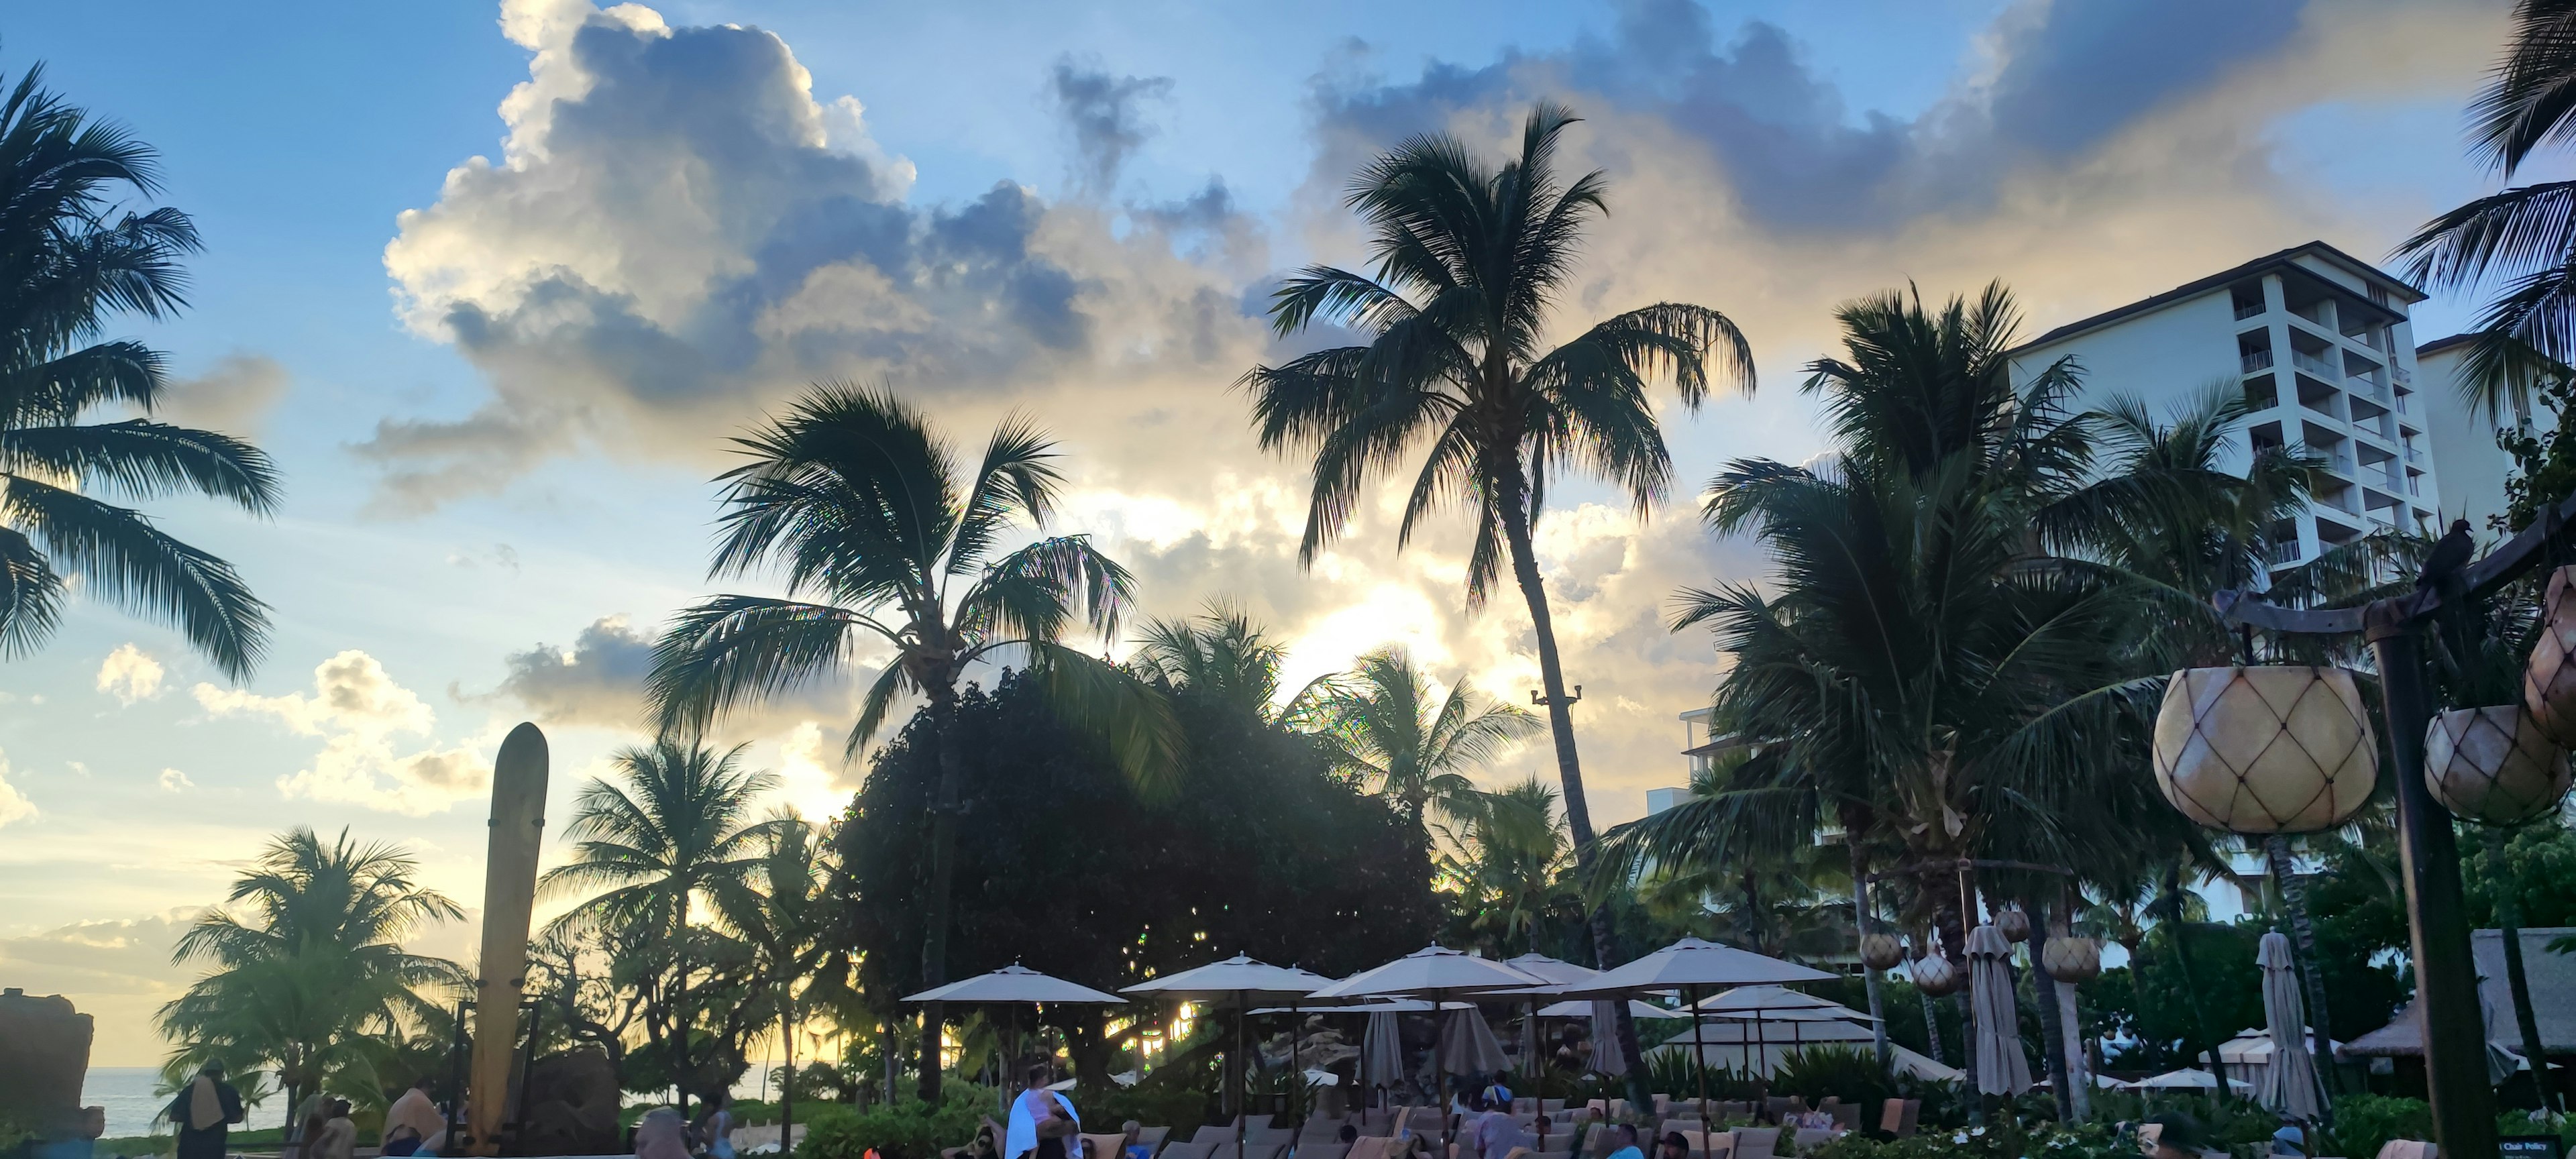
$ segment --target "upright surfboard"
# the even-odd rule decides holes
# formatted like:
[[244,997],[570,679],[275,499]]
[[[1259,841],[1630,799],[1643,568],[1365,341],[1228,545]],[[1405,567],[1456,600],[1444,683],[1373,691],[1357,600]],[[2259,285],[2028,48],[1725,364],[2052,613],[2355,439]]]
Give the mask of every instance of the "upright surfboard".
[[525,986],[526,958],[541,841],[548,774],[548,749],[542,733],[533,723],[522,723],[509,733],[500,748],[493,772],[479,977],[468,1092],[468,1127],[473,1155],[499,1155],[501,1129],[510,1098],[509,1078],[518,1040],[518,1014]]

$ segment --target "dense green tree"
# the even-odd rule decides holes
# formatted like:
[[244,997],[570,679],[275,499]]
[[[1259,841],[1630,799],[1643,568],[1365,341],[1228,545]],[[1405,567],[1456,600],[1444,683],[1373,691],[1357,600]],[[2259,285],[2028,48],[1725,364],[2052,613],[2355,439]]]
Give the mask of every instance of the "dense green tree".
[[425,1027],[445,1027],[440,1006],[469,980],[454,963],[404,951],[402,940],[429,925],[464,916],[451,900],[418,882],[416,861],[402,846],[356,843],[345,830],[329,843],[301,826],[273,840],[229,889],[224,905],[199,917],[175,945],[173,961],[214,966],[158,1012],[159,1029],[175,1045],[163,1072],[174,1082],[208,1059],[219,1059],[239,1071],[262,1065],[278,1072],[289,1113],[305,1096],[329,1086],[367,1102],[381,1101],[384,1080],[416,1076],[377,1073],[406,1037]]
[[[1005,551],[1008,538],[1049,522],[1060,481],[1052,441],[1017,419],[997,427],[970,475],[921,414],[885,391],[818,385],[781,417],[734,441],[750,461],[724,475],[724,530],[710,571],[740,576],[774,564],[785,570],[786,596],[719,595],[679,613],[657,646],[648,694],[664,727],[701,727],[731,708],[841,672],[862,650],[883,647],[894,654],[868,690],[846,748],[854,758],[904,691],[923,697],[935,725],[918,743],[936,743],[967,669],[1000,653],[1018,656],[1067,715],[1105,740],[1132,780],[1161,783],[1177,765],[1177,734],[1164,703],[1128,673],[1062,642],[1079,625],[1113,637],[1131,597],[1129,574],[1080,535],[1050,537]],[[967,786],[963,762],[944,758],[938,799],[926,813],[932,886],[920,900],[922,975],[932,985],[946,980],[956,846]],[[936,1035],[924,1040],[923,1097],[937,1102]]]
[[[109,500],[143,502],[192,491],[266,516],[279,500],[278,478],[267,455],[240,439],[151,420],[167,382],[164,356],[135,340],[98,340],[109,319],[123,313],[163,321],[184,308],[187,279],[180,259],[200,247],[195,225],[176,208],[133,209],[127,198],[159,193],[159,154],[121,126],[97,120],[45,88],[40,65],[27,70],[0,104],[0,658],[27,654],[51,636],[75,575],[96,596],[174,625],[194,648],[232,679],[247,676],[266,646],[270,615],[230,563],[161,532],[144,513]],[[144,417],[85,422],[101,410],[140,411]]]
[[[956,969],[960,977],[1013,963],[1107,988],[1239,953],[1332,975],[1346,974],[1422,947],[1438,928],[1426,838],[1405,817],[1335,772],[1311,739],[1250,714],[1227,695],[1176,688],[1172,702],[1187,739],[1188,765],[1171,794],[1139,796],[1101,746],[1059,717],[1031,677],[1011,672],[991,693],[970,686],[956,702],[958,756],[967,773],[955,898]],[[917,714],[880,753],[835,841],[848,872],[853,939],[867,950],[861,976],[877,1010],[919,988],[916,909],[929,885],[918,819],[936,791],[938,762],[928,714]],[[1098,1076],[1114,1045],[1099,1036],[1099,1011],[1080,1009],[1061,1014],[1079,1071]]]
[[827,888],[836,871],[826,835],[791,814],[776,817],[761,835],[764,846],[750,875],[719,880],[711,891],[714,908],[723,926],[747,952],[753,994],[744,1011],[773,1009],[785,1063],[777,1093],[782,1131],[793,1125],[798,1073],[794,1068],[796,1040],[814,1011],[845,1005],[853,995],[857,953],[841,943],[843,909]]
[[[1467,571],[1467,599],[1480,605],[1508,562],[1532,621],[1564,807],[1579,862],[1589,865],[1595,836],[1582,781],[1568,689],[1533,539],[1551,476],[1575,470],[1608,479],[1643,513],[1668,492],[1672,466],[1647,389],[1654,374],[1669,371],[1685,408],[1700,406],[1712,377],[1753,390],[1750,346],[1732,321],[1703,305],[1660,303],[1612,316],[1553,349],[1546,345],[1552,309],[1568,290],[1583,230],[1608,207],[1605,178],[1597,171],[1563,183],[1555,168],[1561,135],[1577,118],[1560,106],[1541,102],[1527,117],[1517,155],[1496,168],[1446,132],[1414,136],[1355,175],[1347,200],[1369,227],[1374,275],[1320,265],[1305,268],[1276,290],[1269,316],[1283,338],[1320,321],[1360,333],[1366,343],[1318,351],[1246,374],[1263,447],[1311,454],[1313,489],[1300,558],[1307,563],[1343,533],[1373,478],[1396,468],[1417,447],[1425,452],[1397,533],[1400,547],[1429,513],[1450,502],[1472,507],[1476,528]],[[1606,912],[1593,922],[1596,965],[1609,968],[1612,932]],[[1618,1039],[1633,1048],[1635,1033],[1622,1007]]]

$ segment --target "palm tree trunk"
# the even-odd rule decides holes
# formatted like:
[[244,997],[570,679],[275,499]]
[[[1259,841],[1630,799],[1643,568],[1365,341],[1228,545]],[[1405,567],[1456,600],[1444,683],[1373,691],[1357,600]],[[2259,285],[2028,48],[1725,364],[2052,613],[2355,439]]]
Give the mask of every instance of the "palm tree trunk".
[[2282,895],[2291,923],[2296,963],[2300,971],[2308,1007],[2312,1060],[2330,1095],[2341,1087],[2332,1049],[2326,990],[2315,946],[2315,937],[2307,902],[2304,880],[2295,872],[2286,837],[2276,834],[2266,837],[2265,845],[2269,868]]
[[2556,1111],[2559,1105],[2550,1079],[2546,1051],[2537,1024],[2524,965],[2519,926],[2519,903],[2507,865],[2507,833],[2501,828],[2489,826],[2485,834],[2488,875],[2493,892],[2495,917],[2500,933],[2514,1014],[2539,1105],[2543,1111]]
[[2067,1054],[2058,999],[2059,983],[2048,970],[2042,952],[2046,935],[2043,927],[2030,955],[2035,1004],[2042,1029],[2045,1059],[2060,1122],[2071,1122],[2077,1117],[2075,1094],[2079,1089],[2072,1081],[2073,1065]]
[[780,1153],[784,1155],[792,1152],[793,1091],[797,1076],[793,1055],[793,998],[782,994],[782,1009],[781,1028],[784,1065],[779,1089],[780,1109]]
[[[1875,1055],[1882,1070],[1892,1065],[1892,1051],[1886,1028],[1881,973],[1863,963],[1863,974],[1872,1026]],[[1867,863],[1856,828],[1847,817],[1844,824],[1850,858],[1854,895],[1856,936],[1868,935]]]
[[[1535,559],[1526,501],[1527,485],[1514,451],[1514,459],[1502,470],[1489,472],[1514,575],[1530,613],[1541,670],[1543,690],[1560,779],[1563,806],[1580,870],[1588,877],[1595,859],[1595,833],[1589,816],[1563,672],[1542,577]],[[1633,1019],[1624,1002],[1613,1003],[1615,1039],[1629,1067],[1627,1081],[1631,1106],[1652,1107]],[[1618,966],[1607,898],[1587,916],[1599,970]]]
[[[938,745],[939,777],[932,812],[930,842],[931,875],[922,944],[922,986],[926,989],[946,983],[947,947],[951,924],[958,818],[963,788],[962,752],[957,741],[957,707],[954,686],[936,679],[928,687]],[[941,1102],[943,1017],[941,1004],[933,1003],[924,1006],[918,1088],[920,1098],[936,1107]]]

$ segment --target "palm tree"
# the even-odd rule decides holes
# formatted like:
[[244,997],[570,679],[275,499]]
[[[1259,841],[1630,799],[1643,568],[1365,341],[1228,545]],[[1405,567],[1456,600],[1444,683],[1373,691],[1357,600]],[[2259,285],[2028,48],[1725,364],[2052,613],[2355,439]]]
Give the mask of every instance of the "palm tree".
[[[2467,288],[2494,278],[2502,281],[2477,322],[2481,340],[2470,350],[2461,387],[2466,400],[2493,414],[2504,396],[2526,397],[2539,378],[2576,361],[2576,215],[2576,181],[2552,181],[2512,187],[2457,207],[2427,223],[2395,250],[2409,277],[2432,288]],[[2519,0],[2514,9],[2514,31],[2505,55],[2470,105],[2473,155],[2509,182],[2546,146],[2563,146],[2576,128],[2576,0]]]
[[[1245,374],[1263,448],[1311,451],[1313,487],[1300,557],[1307,564],[1344,531],[1373,474],[1392,469],[1417,445],[1427,448],[1397,532],[1401,548],[1425,514],[1461,499],[1475,508],[1476,531],[1467,574],[1468,604],[1480,607],[1507,558],[1532,620],[1565,812],[1580,864],[1590,865],[1594,841],[1558,646],[1532,538],[1552,474],[1579,469],[1611,480],[1645,514],[1669,489],[1671,464],[1647,391],[1652,374],[1669,370],[1683,405],[1696,410],[1706,395],[1712,369],[1750,394],[1754,383],[1749,345],[1732,321],[1705,306],[1665,302],[1614,315],[1552,350],[1543,344],[1551,307],[1568,285],[1586,223],[1607,211],[1605,179],[1596,171],[1561,185],[1554,168],[1560,136],[1577,119],[1563,106],[1542,102],[1527,117],[1517,157],[1493,169],[1449,134],[1416,135],[1359,172],[1346,199],[1371,227],[1375,276],[1320,265],[1307,267],[1276,290],[1270,312],[1275,332],[1287,337],[1320,320],[1364,333],[1368,344],[1326,349]],[[1596,908],[1589,920],[1598,966],[1609,968],[1614,950],[1607,909]],[[1626,1057],[1636,1057],[1633,1027],[1620,1006],[1617,1035]]]
[[112,602],[172,624],[229,678],[247,677],[266,646],[269,613],[228,562],[165,534],[139,511],[101,496],[139,502],[192,491],[266,516],[278,501],[278,479],[266,454],[229,436],[138,418],[104,422],[81,421],[100,407],[151,413],[167,380],[163,355],[133,340],[97,340],[108,318],[122,311],[165,320],[185,306],[186,278],[179,259],[200,246],[193,222],[176,209],[124,210],[120,194],[154,195],[159,189],[158,154],[118,125],[96,121],[42,86],[42,67],[28,69],[0,106],[0,656],[22,656],[43,645],[61,616],[69,573]]
[[1130,662],[1133,667],[1173,688],[1195,689],[1267,723],[1301,712],[1321,682],[1313,683],[1286,706],[1274,703],[1280,687],[1280,672],[1286,658],[1286,647],[1268,636],[1243,610],[1221,602],[1210,605],[1204,614],[1187,619],[1158,619],[1147,623]]
[[1438,856],[1438,867],[1459,889],[1459,909],[1472,939],[1495,951],[1499,957],[1515,948],[1535,953],[1536,924],[1561,894],[1561,879],[1570,862],[1570,844],[1557,809],[1557,792],[1533,775],[1494,792],[1476,792],[1460,804],[1456,823],[1441,827],[1447,848]]
[[[1022,526],[1044,527],[1061,481],[1051,440],[1017,419],[996,428],[971,476],[961,477],[954,454],[919,413],[884,391],[833,384],[816,386],[785,415],[734,441],[751,461],[721,476],[727,508],[711,574],[740,576],[775,562],[785,569],[787,596],[719,595],[679,613],[657,645],[647,696],[664,728],[700,728],[745,701],[775,695],[843,668],[869,647],[886,647],[893,656],[868,690],[845,751],[854,756],[877,731],[897,697],[908,690],[926,699],[941,773],[929,829],[930,890],[924,929],[921,985],[944,983],[963,772],[953,734],[959,682],[970,665],[1016,653],[1068,721],[1096,732],[1130,776],[1148,787],[1164,784],[1178,766],[1179,731],[1168,704],[1131,674],[1061,642],[1077,621],[1110,638],[1131,601],[1130,574],[1080,535],[1044,538],[1006,553],[1003,542]],[[939,1034],[923,1036],[922,1095],[935,1102],[940,1082]]]
[[1428,806],[1436,803],[1454,817],[1472,816],[1481,800],[1467,773],[1491,760],[1505,744],[1536,733],[1541,725],[1535,716],[1510,704],[1484,701],[1463,677],[1435,704],[1432,683],[1401,646],[1389,646],[1360,656],[1355,670],[1320,682],[1295,720],[1319,739],[1336,768],[1348,776],[1372,782],[1421,826]]
[[551,924],[548,932],[614,931],[639,948],[649,974],[648,991],[659,992],[664,1019],[646,1019],[647,1029],[673,1053],[684,1109],[688,1095],[689,1038],[694,1022],[687,1005],[692,908],[752,876],[762,865],[763,843],[780,823],[752,820],[754,800],[778,786],[773,774],[740,768],[741,747],[722,752],[665,737],[650,745],[623,749],[612,760],[622,784],[593,778],[581,790],[565,838],[574,842],[573,860],[546,872],[539,886],[550,894],[597,890]]
[[775,818],[762,835],[766,844],[751,875],[719,881],[712,892],[716,912],[733,934],[750,948],[754,961],[752,972],[770,992],[776,1006],[784,1060],[779,1097],[782,1142],[792,1135],[796,1070],[794,1058],[795,1035],[813,1009],[841,1006],[855,999],[855,956],[834,943],[836,904],[826,888],[833,871],[829,842],[821,839],[813,826],[791,814]]
[[428,924],[462,918],[462,910],[447,897],[418,883],[416,860],[400,845],[355,843],[345,829],[327,844],[311,828],[299,827],[273,840],[227,893],[226,906],[202,915],[175,944],[173,963],[207,962],[215,967],[158,1012],[160,1029],[176,1046],[164,1070],[174,1079],[212,1058],[238,1068],[273,1066],[286,1090],[289,1112],[321,1084],[366,1063],[371,1041],[399,1037],[409,1028],[439,1023],[442,993],[462,990],[469,978],[453,962],[404,952],[401,941]]

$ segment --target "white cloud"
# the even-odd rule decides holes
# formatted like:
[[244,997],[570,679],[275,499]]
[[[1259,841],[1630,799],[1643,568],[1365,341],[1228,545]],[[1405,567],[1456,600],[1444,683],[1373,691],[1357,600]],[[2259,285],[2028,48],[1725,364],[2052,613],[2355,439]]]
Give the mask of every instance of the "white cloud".
[[4,752],[0,754],[0,827],[36,816],[38,811],[33,803],[22,793],[8,782],[9,766]]
[[95,685],[98,692],[116,697],[123,704],[128,705],[157,696],[166,671],[159,662],[130,642],[119,646],[106,657],[97,673]]
[[176,793],[195,788],[194,782],[182,771],[176,768],[164,768],[159,775],[158,784],[164,791]]
[[436,723],[434,713],[419,696],[394,682],[375,658],[354,648],[328,659],[314,669],[314,696],[297,693],[271,697],[200,683],[192,689],[197,702],[212,714],[269,717],[296,734],[322,738],[324,744],[310,766],[276,781],[283,795],[349,803],[410,815],[433,814],[481,791],[488,783],[489,763],[469,749],[427,749],[398,755],[395,736],[428,736]]

